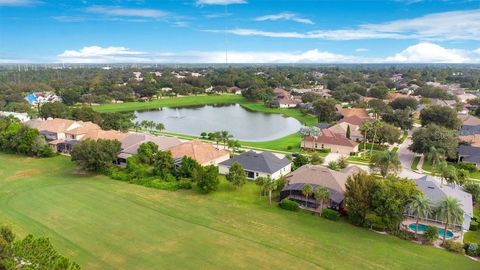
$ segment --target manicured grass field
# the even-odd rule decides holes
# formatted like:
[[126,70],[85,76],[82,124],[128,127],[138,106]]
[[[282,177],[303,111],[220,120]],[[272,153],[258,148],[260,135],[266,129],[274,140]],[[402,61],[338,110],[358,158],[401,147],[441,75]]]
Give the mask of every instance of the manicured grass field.
[[62,156],[43,160],[0,154],[0,220],[13,226],[15,230],[23,235],[27,233],[50,237],[58,250],[81,264],[84,269],[437,269],[478,269],[479,264],[464,257],[438,249],[414,244],[389,236],[382,235],[341,222],[332,222],[310,214],[289,212],[268,204],[266,199],[259,196],[258,187],[250,183],[240,190],[236,190],[223,180],[219,191],[208,195],[199,194],[194,191],[170,192],[146,188],[108,179],[103,176],[89,176],[80,174],[68,159]]
[[[464,243],[480,243],[480,230],[476,230],[478,231],[469,231],[465,233],[464,238]],[[476,218],[477,216],[477,219],[480,219],[480,209],[479,211],[480,206],[477,205],[473,210],[473,213]]]
[[[422,169],[427,172],[430,173],[432,172],[432,163],[431,159],[424,159],[424,162],[422,166]],[[475,171],[477,172],[470,172],[469,175],[471,180],[480,181],[480,171]],[[437,176],[439,174],[438,169],[436,172]]]

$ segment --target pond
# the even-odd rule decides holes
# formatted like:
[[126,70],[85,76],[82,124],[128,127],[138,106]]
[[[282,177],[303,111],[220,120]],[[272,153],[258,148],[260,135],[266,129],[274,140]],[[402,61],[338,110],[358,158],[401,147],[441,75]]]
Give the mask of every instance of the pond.
[[170,108],[166,107],[155,110],[139,111],[135,111],[136,121],[148,120],[164,124],[167,132],[198,136],[203,132],[207,133],[225,130],[234,136],[235,139],[246,141],[266,141],[280,138],[296,132],[300,129],[302,123],[291,117],[285,117],[280,114],[270,114],[251,111],[244,108],[238,104],[232,105],[210,105],[195,107]]

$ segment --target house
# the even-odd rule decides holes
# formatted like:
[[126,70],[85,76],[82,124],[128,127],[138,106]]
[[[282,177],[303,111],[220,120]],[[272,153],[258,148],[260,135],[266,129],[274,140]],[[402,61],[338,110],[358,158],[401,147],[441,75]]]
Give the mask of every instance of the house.
[[433,98],[429,100],[431,100],[431,105],[445,106],[449,107],[453,109],[455,109],[457,105],[457,101],[455,100],[446,100]]
[[172,157],[176,160],[176,164],[179,165],[179,163],[184,156],[187,156],[197,161],[200,165],[204,166],[211,165],[217,165],[222,162],[230,158],[230,151],[223,149],[218,149],[209,143],[205,143],[199,140],[191,140],[193,141],[188,141],[170,148],[171,154],[172,152]]
[[341,135],[345,137],[347,136],[348,129],[350,129],[350,139],[357,142],[361,141],[363,138],[363,136],[360,131],[360,123],[359,125],[355,124],[352,124],[348,122],[344,122],[340,121],[340,122],[328,128],[331,132]]
[[470,100],[476,99],[477,97],[476,95],[469,93],[462,93],[464,94],[460,94],[456,95],[459,100],[464,103]]
[[477,168],[480,168],[480,146],[477,147],[468,145],[459,145],[457,149],[458,161],[461,162],[467,162],[476,164]]
[[11,116],[16,118],[22,122],[23,123],[30,120],[30,116],[26,113],[13,112],[5,111],[0,111],[0,116],[6,117]]
[[273,91],[276,97],[272,100],[272,105],[275,105],[281,108],[292,108],[297,107],[297,105],[301,103],[301,99],[298,97],[292,96],[289,92],[284,89],[280,88],[275,88]]
[[56,118],[47,120],[33,119],[24,123],[29,127],[38,129],[45,137],[49,145],[53,151],[68,154],[72,151],[74,145],[80,143],[81,140],[91,139],[95,140],[100,139],[120,139],[127,135],[124,133],[113,130],[109,131],[102,130],[99,126],[91,122],[76,121],[67,119]]
[[461,120],[462,124],[462,126],[475,126],[480,125],[480,118],[474,116],[469,114],[458,114],[458,118]]
[[63,100],[58,96],[51,92],[35,92],[28,94],[25,98],[25,100],[32,106],[41,105],[46,103],[59,102]]
[[304,207],[318,212],[320,206],[316,201],[313,195],[307,198],[302,194],[303,185],[310,184],[315,191],[319,187],[326,187],[330,193],[330,200],[324,203],[324,207],[326,207],[338,210],[342,209],[344,205],[343,200],[344,202],[345,185],[348,177],[363,171],[363,170],[356,166],[351,166],[339,171],[335,171],[319,165],[314,165],[308,164],[301,167],[287,175],[287,183],[280,193],[280,199],[288,198],[297,202]]
[[119,140],[121,143],[121,151],[116,162],[120,165],[126,165],[126,160],[133,155],[137,154],[138,149],[141,144],[148,142],[153,142],[158,146],[159,150],[164,151],[169,150],[173,147],[182,144],[182,141],[175,137],[157,136],[149,135],[151,134],[131,132],[124,137]]
[[369,114],[368,113],[365,109],[361,108],[337,108],[338,113],[341,117],[339,118],[344,118],[348,117],[355,116],[362,118],[369,118]]
[[[418,190],[419,190],[423,193],[425,197],[429,199],[433,204],[435,206],[447,196],[456,198],[460,202],[462,210],[464,211],[464,219],[462,224],[454,224],[455,228],[458,229],[468,230],[470,225],[471,218],[473,217],[473,208],[472,195],[464,191],[460,186],[454,185],[442,185],[435,179],[431,176],[425,176],[418,179],[411,181],[414,181]],[[443,223],[438,217],[435,212],[428,217],[429,221],[441,224]],[[405,215],[414,218],[416,217],[407,211]]]
[[468,125],[463,125],[459,131],[457,133],[460,140],[466,142],[471,145],[480,147],[480,125],[476,125],[472,126]]
[[348,155],[353,152],[358,152],[358,143],[352,140],[345,137],[345,135],[338,134],[333,132],[329,129],[324,129],[326,130],[322,130],[320,135],[315,137],[313,136],[305,136],[302,140],[301,147],[305,149],[330,149],[334,153],[338,153]]
[[259,177],[269,177],[273,179],[277,179],[284,175],[288,174],[291,170],[291,162],[287,157],[281,158],[270,152],[264,152],[258,153],[253,151],[249,151],[222,162],[219,165],[219,172],[222,174],[227,174],[232,164],[236,162],[242,165],[245,171],[247,178],[253,180]]

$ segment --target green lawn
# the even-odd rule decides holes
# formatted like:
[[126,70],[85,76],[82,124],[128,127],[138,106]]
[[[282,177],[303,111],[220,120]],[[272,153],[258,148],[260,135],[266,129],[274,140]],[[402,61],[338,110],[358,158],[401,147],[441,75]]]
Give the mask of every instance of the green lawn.
[[[480,230],[476,230],[478,231],[469,231],[465,233],[464,238],[464,243],[476,243],[480,244]],[[480,206],[476,205],[478,206],[473,209],[474,216],[478,217],[476,218],[479,219],[480,219],[480,212],[479,208]]]
[[38,236],[48,236],[60,252],[80,263],[85,269],[345,269],[478,269],[480,264],[464,257],[435,248],[418,245],[390,236],[385,236],[341,222],[332,222],[310,214],[289,212],[268,204],[266,199],[260,197],[258,187],[250,183],[240,190],[236,190],[223,180],[219,191],[209,195],[204,195],[191,191],[170,192],[142,187],[108,179],[103,176],[87,176],[79,174],[67,157],[61,156],[43,160],[0,154],[0,221],[11,225],[22,235],[32,233]]
[[417,170],[418,164],[420,162],[421,158],[420,156],[415,156],[412,162],[411,167],[412,170]]
[[[422,169],[427,172],[430,173],[432,172],[432,164],[431,159],[424,159],[424,162],[422,166]],[[480,181],[480,171],[475,171],[477,172],[470,172],[469,175],[471,180],[473,180]],[[438,176],[438,171],[436,173]],[[452,165],[454,165],[453,162]]]

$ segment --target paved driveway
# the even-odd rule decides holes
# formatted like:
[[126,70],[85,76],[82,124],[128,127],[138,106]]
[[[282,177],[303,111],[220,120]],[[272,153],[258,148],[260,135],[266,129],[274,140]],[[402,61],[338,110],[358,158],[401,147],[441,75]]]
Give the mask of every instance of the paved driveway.
[[410,138],[407,138],[403,143],[399,145],[398,154],[399,158],[401,162],[401,170],[399,174],[397,174],[401,177],[405,177],[413,179],[421,178],[420,177],[424,175],[414,171],[411,169],[411,165],[415,156],[415,153],[414,153],[408,149],[408,147],[412,142]]

